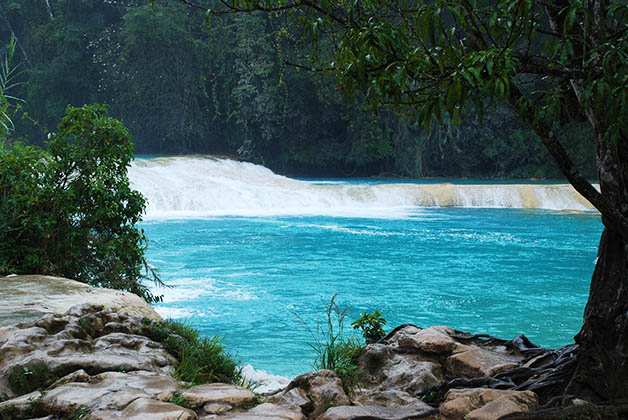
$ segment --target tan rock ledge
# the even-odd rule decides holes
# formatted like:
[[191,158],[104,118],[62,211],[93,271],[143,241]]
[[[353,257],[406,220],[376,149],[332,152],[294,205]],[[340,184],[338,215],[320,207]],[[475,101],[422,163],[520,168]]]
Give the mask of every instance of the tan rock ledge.
[[48,313],[65,313],[70,307],[80,304],[88,304],[101,305],[119,312],[125,312],[130,314],[155,320],[162,320],[154,309],[140,298],[132,293],[104,288],[98,288],[73,280],[57,277],[38,275],[11,275],[6,277],[0,277],[0,325],[8,325],[35,320]]

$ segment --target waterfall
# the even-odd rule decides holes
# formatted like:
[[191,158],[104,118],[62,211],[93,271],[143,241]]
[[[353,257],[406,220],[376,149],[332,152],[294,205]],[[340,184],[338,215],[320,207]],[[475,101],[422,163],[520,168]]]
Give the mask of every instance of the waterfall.
[[404,182],[391,181],[355,182],[350,181],[322,182],[297,180],[278,175],[263,166],[231,160],[200,156],[189,156],[136,160],[129,169],[129,176],[133,187],[143,193],[148,201],[147,218],[166,218],[228,216],[314,215],[396,218],[404,217],[425,207],[453,207],[518,208],[585,211],[594,208],[568,184],[475,184]]

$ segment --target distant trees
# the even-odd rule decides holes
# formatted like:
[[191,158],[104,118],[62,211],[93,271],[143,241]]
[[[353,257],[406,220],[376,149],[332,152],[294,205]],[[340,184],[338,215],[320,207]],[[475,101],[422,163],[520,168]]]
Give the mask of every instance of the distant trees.
[[[67,104],[109,103],[112,115],[122,120],[133,135],[138,153],[210,153],[239,155],[282,172],[301,175],[365,175],[385,173],[407,176],[552,177],[561,176],[537,140],[504,106],[488,110],[484,122],[472,117],[460,126],[444,120],[435,124],[429,134],[413,121],[400,120],[393,109],[384,107],[377,117],[365,112],[365,101],[360,98],[345,102],[346,86],[285,65],[283,61],[300,62],[312,46],[300,43],[300,30],[296,22],[277,15],[237,15],[213,20],[206,26],[202,12],[176,4],[167,6],[135,0],[100,1],[94,0],[50,0],[50,7],[38,0],[0,0],[0,23],[0,40],[7,42],[13,32],[19,40],[15,58],[22,62],[24,84],[15,93],[26,101],[22,108],[30,118],[15,118],[16,135],[41,144],[49,132],[53,132]],[[593,162],[593,150],[584,131],[567,139],[584,152],[577,159]],[[532,137],[536,146],[521,152],[519,138]],[[217,0],[201,0],[204,7],[218,7]],[[503,151],[512,152],[513,159],[500,159]],[[321,33],[320,43],[331,42]],[[589,176],[595,175],[590,164]]]

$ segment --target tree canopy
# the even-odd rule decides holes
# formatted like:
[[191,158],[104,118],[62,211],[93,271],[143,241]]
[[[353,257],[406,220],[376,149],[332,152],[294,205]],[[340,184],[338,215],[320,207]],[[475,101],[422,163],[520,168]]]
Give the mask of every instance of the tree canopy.
[[[220,9],[205,11],[209,16],[237,12],[261,12],[284,13],[299,20],[304,35],[314,46],[309,55],[310,63],[301,66],[334,74],[348,96],[360,91],[375,112],[388,103],[409,120],[419,122],[429,129],[433,121],[447,117],[456,122],[466,115],[465,110],[472,107],[481,118],[489,103],[505,103],[516,113],[521,121],[534,131],[570,183],[600,211],[605,228],[581,331],[575,338],[579,346],[577,360],[567,382],[558,387],[566,400],[574,394],[594,401],[628,398],[628,276],[628,96],[628,4],[623,0],[437,0],[421,1],[399,0],[226,0]],[[574,122],[586,122],[594,134],[599,191],[584,176],[558,135],[560,128]],[[190,6],[203,7],[188,0],[180,0]]]

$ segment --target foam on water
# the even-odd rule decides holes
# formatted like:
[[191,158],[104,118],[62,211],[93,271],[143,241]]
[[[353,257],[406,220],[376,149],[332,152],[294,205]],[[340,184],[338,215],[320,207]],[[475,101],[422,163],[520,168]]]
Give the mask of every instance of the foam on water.
[[266,393],[276,391],[286,387],[292,379],[287,377],[278,375],[274,375],[264,370],[255,369],[252,365],[248,364],[242,367],[242,373],[245,379],[250,383],[254,385],[255,392],[260,393]]
[[402,183],[380,184],[353,184],[349,182],[305,182],[277,175],[263,166],[230,160],[196,156],[164,158],[135,161],[129,169],[129,176],[133,186],[148,198],[147,219],[191,218],[221,216],[241,216],[254,217],[300,215],[313,215],[395,219],[416,215],[421,207],[535,208],[557,210],[592,210],[592,206],[567,184],[545,185],[541,184],[479,185]]

